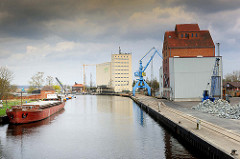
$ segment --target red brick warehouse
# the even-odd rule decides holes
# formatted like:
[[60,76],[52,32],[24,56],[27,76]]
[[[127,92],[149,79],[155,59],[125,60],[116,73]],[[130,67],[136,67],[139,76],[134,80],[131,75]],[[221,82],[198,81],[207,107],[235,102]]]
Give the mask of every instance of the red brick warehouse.
[[179,56],[180,57],[195,57],[199,56],[206,57],[214,57],[215,55],[215,46],[208,30],[200,30],[198,24],[177,24],[175,28],[175,31],[166,31],[164,36],[164,40],[162,52],[163,58],[163,73],[165,77],[163,83],[164,83],[164,87],[170,87],[169,82],[169,57]]

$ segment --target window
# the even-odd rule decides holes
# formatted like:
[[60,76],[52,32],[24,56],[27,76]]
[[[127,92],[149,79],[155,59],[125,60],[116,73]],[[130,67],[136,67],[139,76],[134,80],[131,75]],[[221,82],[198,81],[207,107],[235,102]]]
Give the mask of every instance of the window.
[[196,32],[196,37],[198,37],[197,33]]
[[189,37],[188,36],[187,32],[186,34],[185,32],[185,38]]
[[192,38],[194,36],[192,32]]
[[181,34],[181,38],[183,38],[183,34]]

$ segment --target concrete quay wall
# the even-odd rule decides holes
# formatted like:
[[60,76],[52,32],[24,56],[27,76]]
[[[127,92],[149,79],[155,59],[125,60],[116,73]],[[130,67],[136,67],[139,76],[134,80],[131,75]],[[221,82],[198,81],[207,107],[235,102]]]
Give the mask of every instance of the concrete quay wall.
[[221,148],[214,146],[211,144],[206,140],[200,137],[191,131],[183,127],[181,122],[178,123],[173,121],[167,116],[162,114],[153,108],[149,105],[144,104],[143,102],[132,96],[129,97],[135,102],[145,111],[153,118],[161,123],[173,132],[177,137],[185,142],[190,145],[191,145],[191,147],[198,151],[199,151],[199,153],[203,154],[209,158],[216,159],[237,158],[240,156],[233,156],[229,153],[224,152]]

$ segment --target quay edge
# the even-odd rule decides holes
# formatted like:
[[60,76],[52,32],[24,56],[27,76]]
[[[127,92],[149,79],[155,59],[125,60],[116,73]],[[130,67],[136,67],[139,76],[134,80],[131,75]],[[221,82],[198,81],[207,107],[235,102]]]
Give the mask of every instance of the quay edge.
[[171,120],[167,117],[158,112],[150,107],[146,105],[133,96],[129,96],[133,101],[139,105],[139,107],[140,107],[154,119],[161,123],[162,124],[174,133],[179,139],[188,144],[195,150],[196,150],[200,151],[203,155],[209,157],[207,158],[216,159],[234,159],[240,157],[238,156],[231,156],[230,153],[228,154],[221,150],[221,149],[214,146],[209,143],[209,142],[198,136],[192,132],[184,128],[178,123],[175,122]]

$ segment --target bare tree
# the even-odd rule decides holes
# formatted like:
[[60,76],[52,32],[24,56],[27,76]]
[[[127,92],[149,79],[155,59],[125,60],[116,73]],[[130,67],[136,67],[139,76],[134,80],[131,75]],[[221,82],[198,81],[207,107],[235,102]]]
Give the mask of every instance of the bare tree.
[[229,82],[233,82],[240,81],[240,70],[236,71],[234,71],[231,73],[226,74],[225,77],[224,81]]
[[47,76],[46,79],[46,85],[51,86],[53,86],[53,77],[51,76]]
[[31,77],[31,81],[29,81],[30,86],[32,86],[32,87],[40,89],[43,85],[44,83],[44,79],[43,75],[44,77],[44,72],[39,72],[37,73],[33,76]]
[[0,99],[3,99],[3,97],[6,97],[11,88],[10,82],[13,78],[13,74],[8,68],[4,67],[0,67]]

